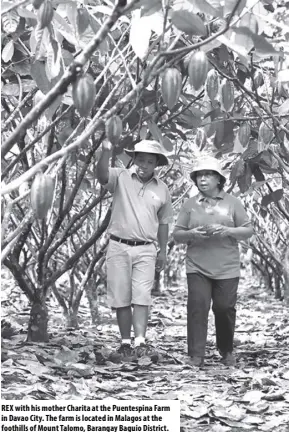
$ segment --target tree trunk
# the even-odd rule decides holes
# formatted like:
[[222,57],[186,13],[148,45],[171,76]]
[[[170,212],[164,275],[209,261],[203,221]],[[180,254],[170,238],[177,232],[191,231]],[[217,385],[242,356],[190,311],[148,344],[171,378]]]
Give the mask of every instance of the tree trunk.
[[94,325],[98,324],[99,320],[98,299],[98,284],[93,281],[95,280],[89,280],[87,284],[86,289],[86,293],[89,304],[92,324]]
[[70,310],[68,315],[66,315],[66,324],[67,328],[77,329],[79,328],[78,317],[78,308],[76,311],[72,310]]
[[32,303],[29,322],[28,326],[28,330],[27,341],[38,342],[46,342],[49,340],[48,331],[48,311],[44,298],[43,300],[35,299]]

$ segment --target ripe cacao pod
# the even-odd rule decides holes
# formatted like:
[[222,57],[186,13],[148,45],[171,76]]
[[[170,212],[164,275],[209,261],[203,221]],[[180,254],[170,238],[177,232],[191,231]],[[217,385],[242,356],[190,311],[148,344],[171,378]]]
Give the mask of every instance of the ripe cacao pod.
[[231,111],[234,105],[234,87],[232,82],[226,79],[223,79],[220,88],[220,100],[222,109],[227,112]]
[[39,25],[39,29],[43,29],[48,26],[51,22],[53,17],[54,12],[52,4],[53,3],[49,0],[44,0],[40,6],[39,8],[38,15]]
[[269,145],[274,135],[274,133],[272,129],[266,124],[263,121],[260,125],[258,135],[258,140],[262,142],[263,144],[268,145]]
[[108,119],[105,125],[107,139],[114,145],[117,145],[121,136],[123,128],[122,123],[122,122],[119,116],[115,115]]
[[96,94],[96,90],[95,88],[94,81],[91,75],[86,74],[80,77],[73,83],[72,88],[72,95],[74,104],[77,109],[79,113],[82,117],[87,117],[91,110],[93,106]]
[[248,122],[245,122],[241,124],[238,131],[238,137],[239,141],[243,147],[247,146],[248,143],[250,139],[251,131],[250,124],[249,126]]
[[189,81],[191,85],[195,90],[199,90],[204,84],[206,80],[208,71],[208,60],[206,54],[202,51],[198,51],[192,55],[189,61],[188,69],[189,77]]
[[218,72],[214,69],[211,69],[208,73],[206,81],[206,90],[209,97],[212,102],[216,97],[219,91],[219,76]]
[[168,68],[164,73],[162,80],[161,91],[163,99],[166,104],[170,110],[175,106],[179,99],[181,93],[182,85],[182,76],[178,69],[174,68]]
[[35,215],[36,219],[44,219],[47,215],[48,212],[51,207],[53,199],[54,191],[54,182],[53,178],[48,175],[41,172],[37,174],[32,184],[30,193],[31,205]]
[[44,1],[45,0],[33,0],[32,2],[33,6],[35,9],[39,9],[41,5]]
[[199,148],[201,151],[205,146],[207,137],[205,131],[202,129],[198,129],[196,135],[195,142],[196,144]]

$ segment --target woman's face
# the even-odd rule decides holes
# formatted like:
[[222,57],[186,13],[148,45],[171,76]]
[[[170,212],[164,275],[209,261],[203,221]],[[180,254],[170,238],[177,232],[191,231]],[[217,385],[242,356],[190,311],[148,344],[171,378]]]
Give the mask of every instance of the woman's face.
[[197,186],[200,191],[206,193],[210,193],[219,190],[220,176],[217,172],[209,170],[201,170],[196,173],[196,178]]

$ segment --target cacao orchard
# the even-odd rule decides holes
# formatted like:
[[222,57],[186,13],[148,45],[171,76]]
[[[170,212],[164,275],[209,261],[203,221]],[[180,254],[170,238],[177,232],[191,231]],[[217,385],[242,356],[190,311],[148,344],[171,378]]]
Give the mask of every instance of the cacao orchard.
[[74,104],[77,109],[79,113],[82,117],[87,117],[91,110],[93,106],[96,94],[96,90],[92,76],[88,74],[82,76],[75,81],[72,86],[72,95]]
[[51,207],[53,201],[54,191],[54,181],[52,177],[48,175],[41,172],[41,173],[36,174],[35,178],[31,186],[30,196],[31,204],[34,214],[37,219],[43,219],[47,216],[48,212]]
[[189,81],[191,85],[196,91],[198,90],[205,84],[208,72],[208,65],[209,67],[208,60],[206,54],[202,51],[198,51],[193,54],[190,58],[188,68],[189,77]]
[[121,136],[123,128],[122,123],[122,122],[119,116],[115,115],[108,119],[105,125],[106,135],[107,139],[114,145],[117,145]]
[[161,91],[162,97],[164,101],[170,110],[175,106],[179,99],[181,93],[182,85],[182,76],[178,69],[174,68],[168,68],[164,73],[162,78]]

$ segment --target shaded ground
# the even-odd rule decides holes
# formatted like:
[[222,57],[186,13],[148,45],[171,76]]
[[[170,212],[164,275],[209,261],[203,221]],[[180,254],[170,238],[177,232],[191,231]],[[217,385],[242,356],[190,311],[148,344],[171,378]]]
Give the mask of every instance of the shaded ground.
[[[2,399],[10,400],[23,399],[48,400],[141,399],[179,399],[181,403],[181,431],[264,431],[289,432],[289,310],[281,302],[276,300],[268,293],[260,293],[258,287],[243,279],[240,289],[236,337],[237,368],[227,368],[221,365],[214,344],[213,320],[210,315],[210,327],[205,368],[198,370],[186,365],[186,290],[184,285],[167,290],[163,296],[155,298],[151,315],[148,337],[159,350],[160,357],[151,359],[147,357],[129,362],[124,362],[116,356],[111,356],[112,350],[118,346],[116,323],[108,308],[101,306],[103,322],[96,327],[89,324],[89,311],[84,307],[80,310],[81,326],[79,331],[63,329],[63,317],[56,307],[52,309],[50,322],[51,338],[48,344],[25,344],[25,333],[21,332],[2,342]],[[2,320],[8,313],[11,323],[17,319],[19,330],[27,321],[27,315],[13,313],[12,307],[2,309]]]

